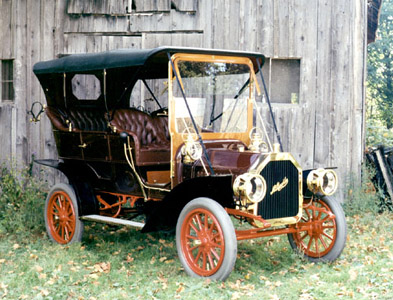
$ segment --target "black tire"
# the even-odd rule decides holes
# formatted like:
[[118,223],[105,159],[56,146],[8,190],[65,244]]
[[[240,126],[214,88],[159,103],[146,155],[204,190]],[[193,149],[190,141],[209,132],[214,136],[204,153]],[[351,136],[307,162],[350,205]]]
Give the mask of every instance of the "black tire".
[[[341,205],[333,198],[324,195],[320,200],[313,201],[313,205],[325,208],[336,216],[334,220],[328,220],[322,223],[323,227],[318,230],[323,230],[323,234],[319,234],[314,228],[311,234],[316,236],[312,239],[316,242],[310,241],[310,232],[305,231],[288,235],[289,242],[292,248],[301,255],[313,262],[318,262],[322,261],[327,262],[331,262],[337,259],[341,254],[346,244],[347,232],[347,226],[344,212]],[[307,207],[303,208],[303,214],[301,222],[305,222],[310,221],[308,213],[304,213],[307,210],[312,212],[312,208]],[[326,214],[319,215],[320,212],[314,211],[317,219],[324,219]],[[317,237],[324,240],[325,245],[322,244],[321,240],[317,240]],[[318,248],[314,246],[318,243]],[[331,239],[329,238],[335,236],[335,238]]]
[[70,244],[76,242],[81,242],[84,229],[83,223],[79,218],[79,213],[76,195],[73,188],[67,184],[60,183],[52,187],[47,196],[45,206],[45,211],[44,215],[46,228],[49,238],[53,241],[60,244]]
[[237,240],[233,224],[229,216],[222,206],[214,200],[207,198],[196,198],[190,202],[184,207],[179,216],[176,228],[176,243],[179,259],[187,274],[194,277],[208,278],[214,280],[224,280],[229,276],[233,269],[237,258]]

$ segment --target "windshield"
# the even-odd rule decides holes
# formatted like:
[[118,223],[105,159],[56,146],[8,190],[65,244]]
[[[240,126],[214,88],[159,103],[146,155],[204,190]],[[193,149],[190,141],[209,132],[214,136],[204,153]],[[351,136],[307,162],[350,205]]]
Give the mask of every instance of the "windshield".
[[[179,60],[176,64],[188,104],[197,125],[202,132],[243,132],[247,131],[247,105],[250,94],[249,82],[250,74],[250,67],[246,64],[218,62],[183,61]],[[181,132],[187,127],[192,127],[191,120],[179,87],[176,83],[173,87],[173,95],[176,103],[175,107],[176,128],[177,132]]]

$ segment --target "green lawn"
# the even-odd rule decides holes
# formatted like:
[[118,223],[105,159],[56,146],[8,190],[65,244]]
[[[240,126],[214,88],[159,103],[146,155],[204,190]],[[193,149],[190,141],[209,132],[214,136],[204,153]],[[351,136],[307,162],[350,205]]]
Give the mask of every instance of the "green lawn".
[[87,223],[83,243],[64,247],[51,243],[45,233],[33,235],[26,234],[0,235],[0,299],[199,299],[391,299],[393,294],[393,215],[386,214],[378,215],[368,213],[362,216],[357,215],[347,218],[348,226],[348,236],[347,245],[341,257],[333,264],[311,264],[293,253],[285,236],[238,242],[238,258],[233,272],[225,282],[215,282],[187,277],[178,260],[174,235],[160,233],[143,234],[133,229],[106,226],[101,224]]

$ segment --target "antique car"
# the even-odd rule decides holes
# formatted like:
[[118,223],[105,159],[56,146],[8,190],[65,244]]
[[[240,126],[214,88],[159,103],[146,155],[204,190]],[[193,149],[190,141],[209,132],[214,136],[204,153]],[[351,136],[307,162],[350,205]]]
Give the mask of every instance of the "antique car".
[[[137,227],[143,232],[166,230],[175,230],[178,255],[185,272],[192,276],[223,280],[228,277],[234,267],[237,256],[237,240],[251,239],[286,234],[293,249],[312,261],[333,261],[339,257],[345,245],[347,230],[345,217],[340,203],[330,196],[336,191],[338,179],[333,168],[303,170],[291,154],[283,151],[262,72],[265,57],[261,53],[189,48],[160,47],[153,49],[129,49],[87,54],[75,54],[35,64],[33,71],[39,80],[45,94],[47,105],[44,111],[51,122],[59,159],[42,159],[35,162],[59,170],[67,177],[68,183],[55,184],[46,198],[45,221],[49,237],[56,243],[65,244],[81,241],[85,222],[90,221]],[[262,114],[262,96],[271,113]]]

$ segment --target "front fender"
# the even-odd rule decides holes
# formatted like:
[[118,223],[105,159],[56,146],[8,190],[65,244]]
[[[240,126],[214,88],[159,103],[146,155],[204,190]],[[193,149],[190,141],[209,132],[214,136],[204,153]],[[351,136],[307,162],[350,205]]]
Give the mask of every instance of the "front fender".
[[152,207],[147,212],[147,221],[142,231],[146,232],[158,230],[164,228],[174,228],[181,211],[186,204],[192,200],[199,197],[204,197],[212,199],[222,205],[223,207],[234,208],[235,204],[233,200],[232,179],[232,175],[226,175],[224,176],[217,176],[199,177],[186,180],[176,186],[170,193],[165,196],[163,200],[159,202],[151,203]]

